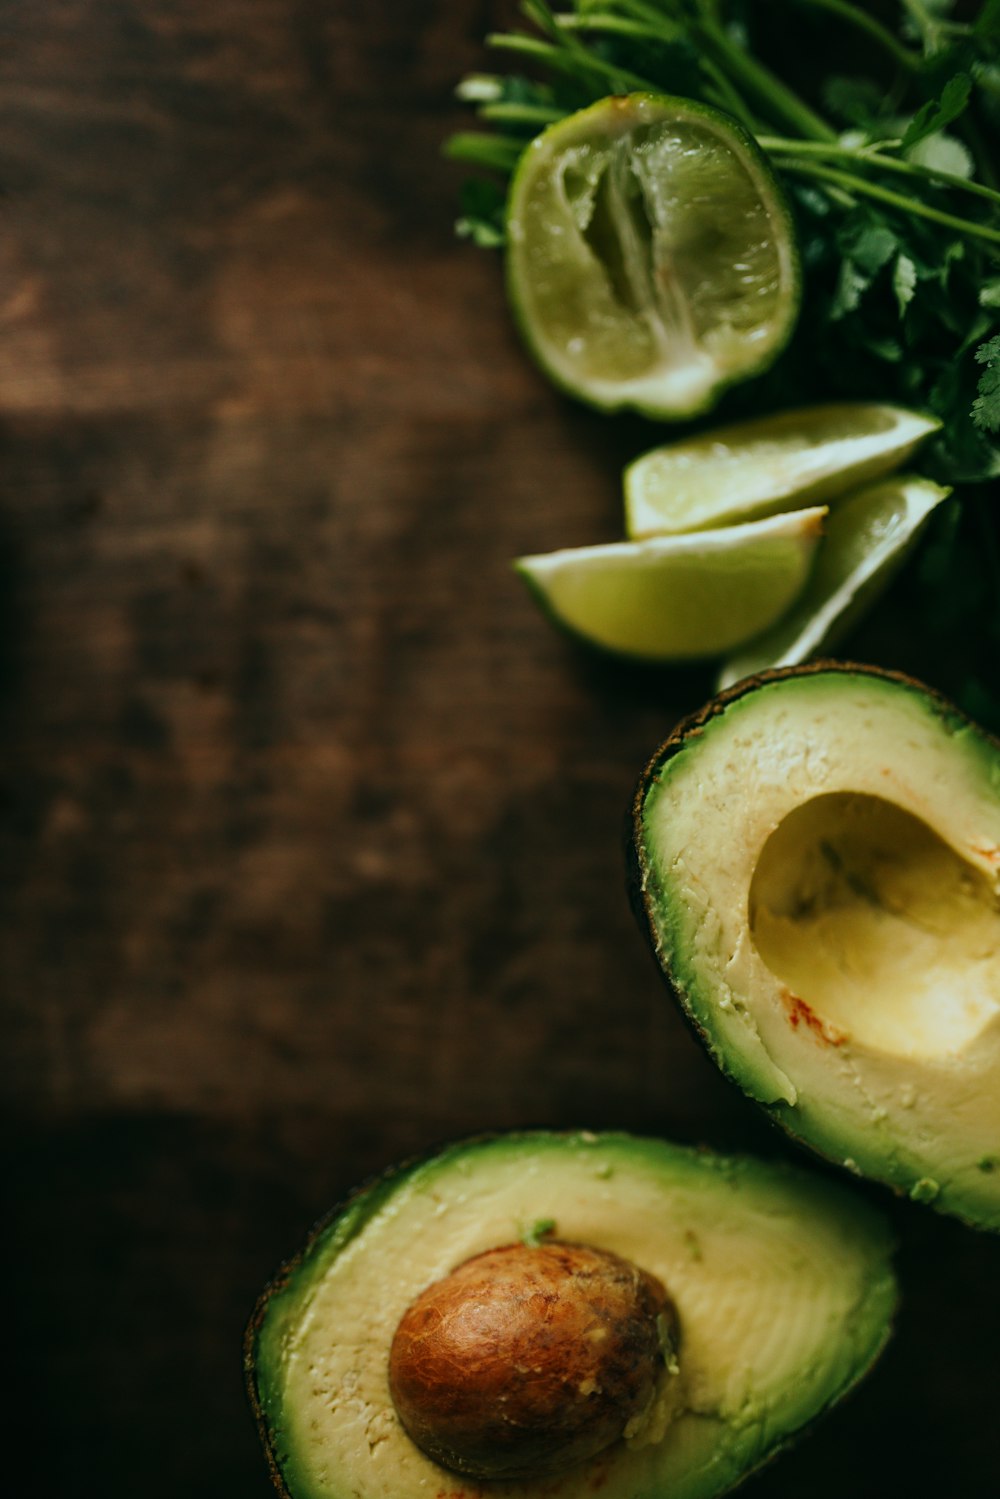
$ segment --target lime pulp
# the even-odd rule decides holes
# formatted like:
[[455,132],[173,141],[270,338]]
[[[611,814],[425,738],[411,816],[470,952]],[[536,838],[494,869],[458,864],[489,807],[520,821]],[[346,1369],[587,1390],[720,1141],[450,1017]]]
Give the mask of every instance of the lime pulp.
[[887,404],[842,402],[790,410],[714,429],[694,437],[659,446],[630,463],[624,477],[626,532],[633,539],[658,534],[675,534],[738,522],[783,510],[825,503],[903,465],[921,442],[940,427],[938,420],[904,408]]
[[952,491],[918,476],[894,476],[842,499],[831,510],[814,572],[798,602],[770,629],[723,665],[717,686],[725,687],[766,668],[796,665],[836,645],[889,582],[933,511]]
[[741,525],[687,536],[574,548],[520,559],[516,567],[546,612],[567,630],[604,650],[649,661],[682,661],[720,655],[733,650],[768,628],[792,605],[807,583],[821,537],[826,508],[818,507]]
[[708,408],[727,385],[762,370],[785,346],[799,308],[799,272],[792,222],[775,178],[755,142],[735,120],[698,102],[646,94],[609,97],[549,127],[526,148],[512,181],[507,218],[507,280],[511,302],[527,344],[546,373],[565,390],[603,409],[632,407],[660,417],[686,417]]

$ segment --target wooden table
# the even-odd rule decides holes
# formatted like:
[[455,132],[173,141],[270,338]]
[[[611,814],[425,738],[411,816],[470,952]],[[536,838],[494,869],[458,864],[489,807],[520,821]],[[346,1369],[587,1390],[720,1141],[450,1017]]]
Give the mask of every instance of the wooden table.
[[[241,1327],[266,1276],[328,1206],[372,1171],[448,1137],[521,1124],[613,1126],[778,1153],[786,1148],[716,1073],[680,1023],[634,926],[624,893],[621,823],[638,770],[678,716],[708,693],[707,677],[614,668],[579,653],[545,626],[509,566],[518,553],[614,537],[620,528],[619,467],[649,439],[640,422],[599,419],[553,393],[524,357],[506,313],[499,262],[452,237],[461,171],[440,156],[441,140],[462,120],[450,92],[463,71],[484,65],[480,38],[514,8],[459,0],[6,0],[0,56],[0,570],[0,710],[3,716],[3,937],[6,1358],[16,1389],[4,1466],[16,1494],[95,1499],[262,1498],[270,1491],[240,1384]],[[898,1207],[907,1297],[895,1345],[861,1394],[745,1491],[761,1498],[987,1495],[999,1487],[993,1425],[1000,1324],[997,1244],[918,1210]]]

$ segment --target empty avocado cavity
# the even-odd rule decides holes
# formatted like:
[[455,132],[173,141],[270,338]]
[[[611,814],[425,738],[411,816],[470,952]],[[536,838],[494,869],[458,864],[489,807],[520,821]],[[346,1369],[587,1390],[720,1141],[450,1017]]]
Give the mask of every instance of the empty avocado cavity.
[[958,1054],[1000,1010],[1000,903],[988,877],[912,813],[884,798],[849,791],[817,796],[791,811],[767,840],[753,872],[749,895],[749,929],[765,965],[787,988],[786,1000],[793,1025],[811,1015],[815,1032],[838,1044],[848,1039],[904,1057],[932,1058]]

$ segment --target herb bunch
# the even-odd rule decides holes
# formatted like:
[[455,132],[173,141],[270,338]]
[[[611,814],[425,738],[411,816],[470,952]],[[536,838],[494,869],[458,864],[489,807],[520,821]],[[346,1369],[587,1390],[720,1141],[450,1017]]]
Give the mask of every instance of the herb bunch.
[[970,710],[1000,729],[1000,518],[989,482],[1000,477],[1000,165],[1000,0],[964,9],[948,0],[907,0],[863,7],[852,0],[578,0],[558,14],[546,0],[522,0],[528,28],[493,34],[486,42],[510,67],[463,79],[458,95],[474,107],[483,126],[451,137],[449,154],[488,172],[465,186],[459,231],[486,248],[503,244],[504,181],[537,131],[605,95],[640,90],[682,95],[723,109],[753,134],[782,182],[795,218],[804,278],[803,307],[793,342],[768,374],[727,395],[727,418],[835,398],[893,400],[934,413],[944,425],[922,463],[941,481],[960,486],[960,503],[934,527],[909,584],[917,612],[937,611],[936,647],[950,691]]

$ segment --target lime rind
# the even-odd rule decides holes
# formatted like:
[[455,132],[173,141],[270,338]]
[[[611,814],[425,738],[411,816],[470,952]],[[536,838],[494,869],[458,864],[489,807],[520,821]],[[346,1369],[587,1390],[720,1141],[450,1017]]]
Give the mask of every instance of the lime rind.
[[668,96],[633,94],[605,99],[549,127],[527,146],[512,180],[507,217],[507,285],[513,311],[528,347],[547,375],[566,392],[607,411],[631,407],[655,418],[685,418],[709,409],[727,386],[762,371],[777,357],[792,332],[800,301],[800,275],[792,217],[765,155],[739,123],[709,106]]
[[716,683],[722,689],[766,669],[797,665],[835,646],[891,580],[932,513],[953,491],[919,476],[896,476],[855,492],[842,500],[831,510],[824,539],[812,577],[797,603],[764,634],[726,661]]
[[548,617],[566,631],[611,654],[660,663],[690,661],[724,655],[759,635],[784,614],[806,587],[821,539],[826,507],[818,507],[689,536],[611,543],[520,558],[514,566]]
[[626,535],[635,539],[661,534],[676,534],[736,523],[789,509],[825,503],[902,466],[941,424],[935,417],[890,404],[840,402],[795,409],[722,427],[688,439],[659,446],[629,463],[624,475]]

